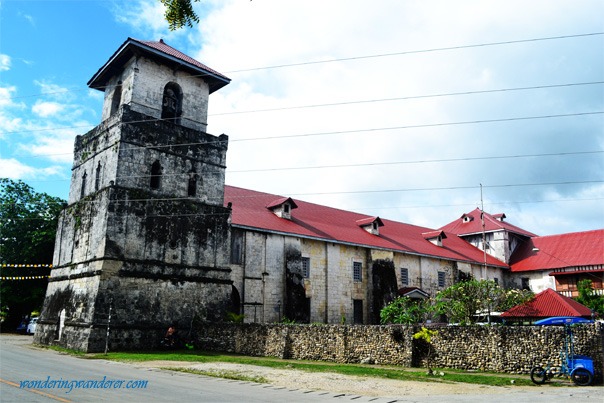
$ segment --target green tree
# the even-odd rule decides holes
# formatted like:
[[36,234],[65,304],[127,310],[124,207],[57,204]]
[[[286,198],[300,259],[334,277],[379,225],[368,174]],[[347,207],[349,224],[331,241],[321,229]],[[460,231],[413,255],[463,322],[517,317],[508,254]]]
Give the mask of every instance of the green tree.
[[593,311],[599,316],[604,316],[604,295],[598,295],[593,287],[592,281],[588,279],[583,279],[585,280],[581,280],[577,283],[577,287],[579,295],[574,299],[578,302],[584,305],[589,308]]
[[[51,269],[47,267],[12,267],[12,265],[34,265],[38,264],[49,265],[52,261],[58,216],[66,201],[43,193],[38,193],[22,181],[15,181],[0,177],[0,252],[1,276],[9,278],[18,277],[36,277],[48,275]],[[47,285],[47,278],[23,280],[0,280],[0,298],[2,311],[7,313],[6,323],[2,326],[9,330],[17,325],[22,316],[28,314],[32,311],[41,309]]]
[[407,297],[399,297],[383,308],[380,313],[380,320],[382,324],[410,324],[425,323],[431,316],[434,310],[433,308],[432,301],[427,299],[423,300],[418,300]]
[[504,311],[514,306],[527,301],[534,295],[530,292],[519,290],[507,290],[502,288],[492,280],[478,280],[473,279],[457,283],[438,293],[436,297],[436,307],[437,311],[447,316],[450,322],[459,323],[463,325],[476,322],[477,316],[477,312],[484,316],[489,316],[493,312],[499,312]]
[[166,7],[165,16],[166,21],[169,23],[169,29],[173,31],[184,27],[185,26],[192,27],[194,23],[199,23],[199,18],[195,12],[194,13],[192,2],[197,2],[200,0],[160,0],[162,4]]

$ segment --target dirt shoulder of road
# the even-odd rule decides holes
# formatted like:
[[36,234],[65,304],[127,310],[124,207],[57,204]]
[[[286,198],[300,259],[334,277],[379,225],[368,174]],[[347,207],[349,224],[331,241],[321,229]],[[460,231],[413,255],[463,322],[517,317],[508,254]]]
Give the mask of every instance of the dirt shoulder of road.
[[218,376],[222,372],[239,374],[249,377],[262,377],[271,385],[290,389],[303,390],[323,391],[379,397],[384,396],[420,395],[425,396],[459,394],[499,394],[508,393],[512,390],[516,391],[529,389],[534,391],[533,387],[511,385],[507,386],[492,386],[452,382],[430,382],[393,380],[371,377],[351,376],[327,372],[317,373],[291,369],[274,369],[260,366],[218,362],[206,363],[198,363],[171,361],[148,361],[131,364],[141,368],[182,368],[214,373]]

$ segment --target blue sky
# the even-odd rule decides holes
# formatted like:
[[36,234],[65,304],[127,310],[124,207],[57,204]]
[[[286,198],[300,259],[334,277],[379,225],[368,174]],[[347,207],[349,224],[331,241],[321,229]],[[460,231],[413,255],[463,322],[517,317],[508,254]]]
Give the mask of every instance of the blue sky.
[[195,6],[201,18],[200,25],[170,33],[159,0],[0,1],[0,162],[3,176],[23,180],[39,191],[67,198],[74,138],[100,123],[103,92],[89,90],[85,84],[127,38],[164,41],[232,79],[232,83],[211,96],[208,133],[230,135],[226,183],[437,229],[482,204],[489,213],[505,213],[508,221],[540,235],[604,228],[604,4],[599,0],[474,1],[326,0],[283,1],[275,0],[204,0]]

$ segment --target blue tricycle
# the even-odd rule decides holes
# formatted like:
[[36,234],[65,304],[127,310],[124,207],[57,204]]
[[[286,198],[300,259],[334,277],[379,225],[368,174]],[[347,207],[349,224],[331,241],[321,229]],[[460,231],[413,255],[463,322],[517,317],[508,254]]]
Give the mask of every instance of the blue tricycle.
[[552,317],[537,321],[536,320],[535,325],[563,325],[565,328],[565,336],[564,347],[560,354],[560,357],[562,362],[561,366],[551,366],[549,363],[546,367],[536,366],[531,369],[530,376],[532,381],[536,384],[542,384],[555,376],[569,376],[576,385],[583,386],[588,386],[593,382],[594,376],[594,366],[593,361],[590,357],[574,354],[574,350],[572,329],[572,325],[578,324],[593,323],[593,321],[579,317]]

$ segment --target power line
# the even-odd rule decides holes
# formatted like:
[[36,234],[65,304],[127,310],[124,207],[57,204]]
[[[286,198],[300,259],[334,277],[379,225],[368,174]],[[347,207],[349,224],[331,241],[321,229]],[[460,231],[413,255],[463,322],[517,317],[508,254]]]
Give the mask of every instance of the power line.
[[[534,158],[560,156],[599,154],[604,153],[604,150],[595,150],[591,151],[581,151],[552,153],[530,154],[507,155],[501,156],[466,157],[443,159],[435,159],[404,161],[381,162],[359,163],[349,164],[327,165],[304,166],[298,167],[281,167],[235,170],[226,170],[227,173],[244,173],[265,172],[278,171],[299,170],[322,169],[343,168],[373,166],[403,165],[408,164],[423,164],[432,163],[455,162],[505,159]],[[118,177],[115,179],[149,178],[153,175],[149,174],[142,175],[131,175]],[[48,180],[43,180],[39,179],[29,180],[29,182],[64,182],[72,180],[67,178],[60,180],[56,179]],[[187,177],[191,174],[187,172],[173,174],[162,174],[162,177],[179,177],[177,176]]]
[[[595,32],[591,33],[587,33],[536,38],[484,43],[435,48],[423,49],[371,55],[354,56],[350,57],[293,63],[233,70],[225,72],[225,74],[239,73],[244,72],[299,66],[327,63],[358,60],[405,55],[466,49],[473,48],[505,45],[523,43],[576,38],[604,35],[604,32]],[[85,91],[88,89],[78,89],[74,90],[54,91],[36,94],[32,94],[14,97],[0,97],[0,99],[4,99],[8,100],[67,93]],[[114,87],[117,85],[100,87],[94,88],[103,90]],[[206,73],[201,74],[191,76],[193,77],[204,77],[210,75]]]
[[[354,209],[361,210],[380,210],[403,209],[417,209],[451,207],[476,206],[477,203],[459,203],[455,204],[432,204],[428,205],[424,204],[419,205],[399,206],[379,206],[359,207]],[[604,200],[604,198],[571,198],[567,199],[550,199],[526,201],[517,201],[511,200],[499,202],[490,202],[484,203],[488,206],[498,206],[514,204],[526,204],[547,203],[568,202],[591,201],[595,201]]]
[[343,58],[329,59],[296,63],[276,65],[259,67],[228,71],[225,74],[245,72],[260,70],[281,68],[308,65],[326,63],[366,59],[423,53],[447,51],[474,48],[481,47],[496,46],[522,43],[543,41],[583,37],[603,35],[604,32],[589,33],[569,35],[526,39],[484,43],[446,47],[406,51],[397,52],[372,55],[358,56]]
[[[475,185],[467,185],[463,186],[434,187],[420,188],[409,188],[389,189],[367,190],[338,191],[322,192],[290,193],[291,192],[280,193],[286,194],[290,197],[295,196],[315,196],[328,195],[351,194],[365,194],[384,193],[407,192],[436,191],[463,190],[479,188]],[[604,183],[604,180],[578,180],[578,181],[544,182],[509,184],[481,185],[485,188],[501,188],[520,187],[541,186],[564,185],[583,184]],[[196,200],[191,197],[159,197],[157,198],[125,199],[118,199],[110,200],[111,203],[144,202],[186,201]],[[229,200],[234,200],[244,198],[265,197],[266,193],[261,195],[232,196]],[[101,202],[94,200],[81,200],[77,203],[88,203],[97,204]],[[18,204],[16,203],[1,203],[4,204]],[[212,201],[212,198],[207,199]]]
[[603,149],[598,151],[588,151],[570,152],[554,153],[532,154],[517,155],[497,156],[473,157],[466,157],[446,159],[417,160],[413,161],[378,162],[372,163],[362,163],[333,165],[313,166],[293,167],[267,168],[240,170],[227,170],[228,173],[239,173],[277,171],[314,169],[337,168],[359,167],[370,166],[381,166],[390,165],[413,164],[452,162],[502,159],[525,158],[557,156],[578,155],[604,153]]
[[291,135],[274,136],[229,140],[232,142],[265,140],[278,139],[320,136],[342,134],[397,130],[434,127],[476,124],[530,120],[580,116],[603,114],[604,111],[596,111],[594,112],[583,112],[567,114],[559,114],[535,116],[492,119],[468,121],[425,124],[376,128],[361,129],[341,131],[322,132]]
[[482,94],[517,91],[542,89],[566,87],[587,85],[604,84],[604,81],[595,81],[591,82],[574,83],[521,87],[497,89],[459,92],[435,94],[422,95],[399,97],[364,100],[348,101],[317,104],[303,105],[287,107],[270,108],[262,109],[225,112],[209,114],[209,116],[216,116],[253,113],[268,112],[299,109],[349,105],[367,103],[387,102],[405,100],[455,96]]
[[[332,192],[295,193],[288,193],[290,197],[293,196],[325,195],[348,194],[386,193],[403,192],[430,191],[455,190],[475,189],[479,187],[474,185],[472,186],[459,186],[443,187],[421,188],[392,189],[370,190],[359,190]],[[587,180],[585,181],[575,181],[553,182],[534,183],[514,184],[484,185],[482,186],[486,188],[500,188],[517,187],[540,186],[563,185],[598,183],[604,183],[604,180]]]
[[[285,110],[304,109],[346,105],[350,105],[366,103],[389,102],[401,100],[422,99],[439,97],[460,96],[478,94],[533,90],[542,89],[604,84],[604,81],[593,81],[591,82],[569,83],[522,87],[505,88],[475,91],[468,91],[448,93],[420,95],[379,99],[363,100],[347,101],[286,107],[260,109],[256,110],[239,111],[225,112],[208,115],[215,116],[267,112]],[[88,128],[92,128],[97,125],[90,124],[88,125],[78,125],[24,130],[8,132],[4,132],[1,134],[14,134],[47,131]],[[161,121],[170,121],[178,118],[154,118],[143,120],[148,122]],[[139,123],[139,121],[123,122],[124,123]]]
[[[403,206],[381,206],[355,207],[353,211],[370,210],[414,209],[420,208],[423,209],[431,208],[454,207],[475,206],[476,203],[469,203],[443,204],[427,204]],[[573,202],[590,201],[595,201],[604,200],[604,198],[569,198],[565,199],[550,199],[526,201],[517,201],[511,200],[499,202],[491,202],[485,203],[489,206],[501,206],[513,204],[525,204],[548,203]],[[188,213],[184,214],[152,215],[148,217],[193,217],[197,216],[204,217],[229,215],[226,213]],[[111,202],[145,202],[158,200],[162,201],[183,200],[182,198],[167,199],[150,199],[116,200]],[[22,217],[13,217],[12,220],[18,220],[22,221],[33,220],[37,220],[40,218]],[[242,196],[242,198],[262,197],[260,196]],[[237,198],[229,198],[228,201],[237,200]],[[98,204],[98,201],[91,202],[90,203]],[[11,203],[0,203],[1,204],[13,204]]]
[[[604,111],[595,111],[591,112],[581,112],[566,114],[538,115],[534,116],[479,120],[454,122],[448,122],[412,125],[361,129],[297,134],[238,139],[229,139],[229,142],[237,142],[267,140],[306,137],[331,135],[353,133],[399,130],[434,127],[476,124],[505,122],[531,120],[581,116],[595,115],[604,113]],[[151,148],[156,149],[170,147],[178,147],[198,145],[217,144],[222,142],[219,140],[214,140],[209,142],[198,142],[192,143],[149,146],[133,147],[134,149],[147,148]],[[63,127],[65,128],[46,129],[6,132],[0,134],[10,134],[25,133],[37,131],[56,130],[66,129],[72,127]],[[117,124],[132,124],[159,121],[167,119],[145,119],[137,121],[120,122]],[[66,155],[71,153],[61,153],[59,154],[48,154],[51,155]]]

